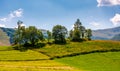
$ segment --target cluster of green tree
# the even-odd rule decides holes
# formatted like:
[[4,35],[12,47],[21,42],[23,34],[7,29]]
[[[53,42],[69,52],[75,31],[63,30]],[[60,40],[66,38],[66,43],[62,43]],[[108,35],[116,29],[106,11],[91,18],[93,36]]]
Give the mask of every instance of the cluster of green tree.
[[17,28],[13,38],[14,40],[14,44],[17,44],[18,47],[16,48],[18,49],[22,48],[20,47],[24,45],[25,46],[33,46],[37,45],[37,43],[41,40],[43,40],[43,35],[41,31],[39,30],[34,26],[30,26],[27,28],[24,27],[26,26],[22,26],[23,21],[22,23],[22,21],[18,21],[17,24],[18,24],[18,28]]
[[73,29],[71,30],[70,31],[69,36],[70,34],[69,38],[73,41],[81,41],[85,39],[90,40],[91,40],[92,32],[92,30],[90,29],[85,29],[84,25],[83,27],[82,24],[78,18],[74,25]]
[[[25,46],[29,44],[30,45],[33,47],[39,43],[39,42],[44,40],[44,38],[41,30],[38,29],[34,26],[29,26],[28,28],[24,28],[26,27],[21,25],[23,23],[22,21],[18,21],[17,24],[18,24],[18,28],[16,30],[14,37],[14,44],[18,44],[19,48],[21,45],[25,45]],[[84,25],[83,27],[80,21],[79,20],[78,18],[77,21],[74,25],[74,28],[68,33],[70,33],[69,36],[70,40],[73,41],[81,41],[82,39],[86,39],[90,40],[92,38],[89,38],[93,35],[92,34],[90,29],[85,29]],[[54,43],[61,44],[65,44],[66,42],[66,40],[68,32],[66,27],[61,25],[57,25],[53,27],[52,31],[51,33],[48,29],[47,33],[48,37],[47,38],[49,44],[50,42],[51,41],[49,40],[54,39]]]

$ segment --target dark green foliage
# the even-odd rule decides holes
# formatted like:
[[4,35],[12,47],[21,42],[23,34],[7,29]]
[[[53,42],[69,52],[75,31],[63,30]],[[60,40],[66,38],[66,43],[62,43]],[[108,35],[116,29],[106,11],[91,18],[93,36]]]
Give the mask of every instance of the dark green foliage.
[[69,38],[73,41],[83,41],[83,39],[87,39],[90,40],[92,35],[92,31],[89,29],[85,29],[84,25],[83,27],[79,19],[78,18],[74,25],[73,30],[70,31]]
[[89,41],[90,39],[91,41],[92,31],[91,29],[87,29],[86,32],[87,36],[86,34],[86,37]]
[[57,25],[53,27],[52,32],[52,36],[55,41],[53,42],[60,44],[58,43],[62,44],[66,43],[65,36],[66,38],[67,31],[66,27],[59,25]]
[[52,34],[48,29],[47,33],[48,37],[47,38],[49,44],[50,42],[51,37],[52,39]]
[[73,34],[72,41],[80,41],[81,37],[80,39],[80,32],[77,28],[76,30],[74,30]]
[[[30,26],[27,28],[24,27],[26,26],[21,26],[20,21],[18,23],[18,28],[15,33],[14,36],[14,44],[17,44],[17,47],[15,47],[16,50],[16,48],[21,50],[22,49],[28,49],[28,47],[33,46],[31,47],[35,47],[41,39],[42,41],[43,39],[43,35],[41,31],[39,30],[34,26]],[[23,48],[24,45],[26,48]]]
[[31,44],[33,45],[31,46],[33,46],[38,43],[38,41],[43,39],[43,35],[41,31],[39,30],[34,26],[28,26],[30,27],[26,28],[26,31],[27,35],[26,33],[27,42]]

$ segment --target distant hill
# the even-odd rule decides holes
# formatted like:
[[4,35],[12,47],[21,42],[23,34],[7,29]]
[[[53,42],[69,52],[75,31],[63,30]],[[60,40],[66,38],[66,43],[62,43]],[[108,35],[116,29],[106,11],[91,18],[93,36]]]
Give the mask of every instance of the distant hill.
[[1,30],[3,29],[0,29],[0,46],[9,45],[10,45],[9,40],[9,38],[6,33]]
[[0,27],[0,43],[3,44],[3,40],[7,42],[4,42],[4,44],[8,43],[6,44],[10,43],[9,44],[13,43],[13,39],[12,38],[15,31],[14,29],[10,28],[6,28]]
[[92,33],[93,37],[92,35],[92,39],[98,39],[103,40],[107,40],[111,39],[116,35],[120,34],[120,27],[116,27],[114,28],[105,29],[97,30],[93,30]]
[[[0,44],[1,46],[4,42],[4,44],[8,45],[13,43],[13,36],[15,32],[15,29],[11,28],[8,28],[0,27]],[[47,30],[41,29],[40,29],[42,32],[45,38],[47,37]],[[7,43],[8,44],[6,44],[6,43]]]
[[120,42],[120,34],[115,35],[112,39],[113,40],[119,40]]
[[[120,27],[117,27],[113,28],[105,29],[97,30],[93,30],[92,33],[93,37],[92,35],[92,39],[96,39],[94,40],[98,39],[103,40],[120,40]],[[11,28],[6,28],[0,27],[0,45],[11,45],[9,44],[13,43],[13,38],[12,40],[13,36],[13,35],[15,31],[15,29]],[[44,37],[47,37],[47,32],[46,31],[48,30],[40,29],[44,35]]]

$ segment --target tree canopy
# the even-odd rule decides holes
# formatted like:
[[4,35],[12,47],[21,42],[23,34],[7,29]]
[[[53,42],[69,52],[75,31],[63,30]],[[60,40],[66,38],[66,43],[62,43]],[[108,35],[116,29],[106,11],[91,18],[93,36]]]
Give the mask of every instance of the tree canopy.
[[[23,23],[22,21],[18,21],[17,23],[18,27],[16,30],[15,34],[14,35],[14,44],[18,44],[19,47],[24,46],[25,46],[29,45],[33,47],[37,45],[38,45],[39,42],[45,38],[42,36],[44,36],[42,31],[38,29],[34,26],[30,26],[26,28],[26,27],[22,25]],[[75,41],[80,41],[84,39],[92,40],[91,39],[92,33],[91,29],[86,29],[82,24],[78,18],[74,25],[73,29],[70,30],[69,35],[70,40]],[[50,39],[54,39],[54,42],[60,44],[65,44],[66,42],[66,38],[68,37],[67,34],[68,32],[66,27],[61,25],[56,25],[52,28],[52,32],[51,32],[48,30],[46,30],[47,37],[45,39],[47,39],[49,44],[50,40]]]
[[18,44],[19,46],[19,47],[23,45],[29,44],[33,46],[39,42],[39,41],[43,39],[43,35],[41,31],[34,26],[29,26],[28,28],[24,28],[26,27],[24,26],[19,25],[22,24],[19,20],[18,22],[18,28],[17,28],[15,33],[14,36],[14,44]]
[[66,27],[59,25],[57,25],[53,27],[52,32],[52,36],[54,39],[56,44],[57,43],[66,43],[66,42],[65,38],[68,31],[67,31]]
[[82,24],[78,18],[74,25],[73,29],[71,30],[69,35],[71,40],[74,41],[80,41],[84,39],[89,39],[90,40],[92,35],[92,31],[89,29],[85,29],[84,25],[83,27]]

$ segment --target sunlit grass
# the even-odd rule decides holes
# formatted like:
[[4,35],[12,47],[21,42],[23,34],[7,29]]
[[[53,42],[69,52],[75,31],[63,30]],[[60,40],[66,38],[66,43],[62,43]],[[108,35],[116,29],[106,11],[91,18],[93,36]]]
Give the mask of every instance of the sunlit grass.
[[0,46],[0,51],[4,51],[13,50],[12,46]]
[[24,60],[22,61],[26,60],[25,61],[29,60],[27,61],[32,60],[38,60],[45,59],[49,59],[49,57],[38,52],[37,52],[30,50],[23,52],[21,52],[16,50],[13,50],[9,51],[0,51],[0,61],[7,61],[5,60],[10,61],[14,60],[13,61],[15,60],[17,61],[22,60],[20,61]]
[[15,71],[17,71],[15,70],[20,71],[81,71],[79,70],[78,70],[72,67],[68,66],[65,64],[64,64],[50,60],[42,60],[40,61],[17,61],[19,62],[12,61],[14,62],[4,61],[0,62],[0,71],[5,71],[3,70],[8,71],[12,71],[10,70]]
[[51,57],[52,58],[56,57],[60,57],[70,55],[78,54],[87,53],[85,54],[92,52],[90,53],[95,52],[110,51],[119,51],[120,49],[120,42],[116,41],[105,41],[99,40],[95,41],[91,41],[79,42],[71,42],[67,44],[63,45],[54,44],[50,45],[46,45],[45,47],[38,49],[35,50],[43,53]]
[[94,54],[81,55],[73,57],[69,57],[58,59],[54,59],[57,61],[62,63],[67,64],[74,67],[85,70],[92,71],[120,71],[120,52],[108,52],[104,53],[92,53]]

